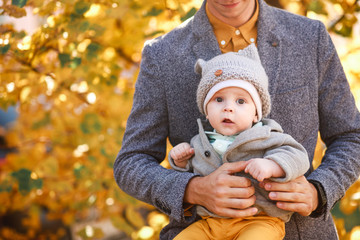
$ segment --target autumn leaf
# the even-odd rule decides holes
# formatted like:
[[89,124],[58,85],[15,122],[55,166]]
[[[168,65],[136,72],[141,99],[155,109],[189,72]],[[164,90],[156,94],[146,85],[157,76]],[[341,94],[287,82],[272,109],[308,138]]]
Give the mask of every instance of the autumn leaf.
[[75,5],[75,12],[80,15],[84,14],[86,12],[90,9],[91,4],[89,2],[81,1],[77,1]]
[[314,12],[318,14],[326,15],[329,13],[327,13],[325,4],[322,1],[318,0],[314,0],[316,1],[310,1],[310,3],[308,7],[309,10]]
[[12,5],[13,5],[17,6],[21,8],[26,5],[27,1],[28,0],[12,0]]
[[6,14],[12,17],[19,18],[26,16],[26,10],[16,5],[6,5],[1,7],[4,11],[2,14]]
[[181,20],[182,22],[193,16],[196,12],[198,10],[195,8],[191,8],[186,14],[185,16],[181,17]]
[[162,9],[158,9],[154,7],[149,11],[148,11],[146,15],[145,16],[145,17],[152,16],[157,16],[163,12],[163,11]]
[[97,115],[93,113],[89,113],[84,116],[83,122],[81,122],[80,127],[83,132],[83,133],[88,134],[95,132],[100,132],[102,127],[98,117]]
[[8,52],[11,46],[10,44],[6,44],[8,45],[0,46],[0,54],[4,55],[5,54]]
[[38,189],[42,188],[43,183],[41,179],[32,179],[31,176],[31,171],[27,169],[21,169],[17,171],[12,173],[11,175],[16,179],[18,183],[19,191],[22,195],[26,195],[27,194],[34,188]]

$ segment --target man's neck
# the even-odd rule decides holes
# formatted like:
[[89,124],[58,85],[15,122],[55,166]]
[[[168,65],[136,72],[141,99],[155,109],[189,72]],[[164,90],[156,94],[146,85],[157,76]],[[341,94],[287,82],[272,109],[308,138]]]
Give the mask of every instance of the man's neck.
[[208,3],[208,8],[211,13],[217,18],[223,22],[227,24],[236,28],[241,26],[247,22],[251,18],[255,11],[257,6],[256,5],[256,1],[254,0],[252,1],[247,2],[249,3],[238,3],[243,5],[244,6],[239,6],[239,8],[232,13],[230,12],[226,12],[222,13],[221,11],[216,10],[215,6],[212,6],[214,5]]

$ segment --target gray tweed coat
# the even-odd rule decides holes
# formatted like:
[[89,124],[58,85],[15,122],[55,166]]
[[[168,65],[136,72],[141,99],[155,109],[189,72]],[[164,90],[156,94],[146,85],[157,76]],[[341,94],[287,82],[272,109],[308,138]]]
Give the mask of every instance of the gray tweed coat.
[[[260,10],[258,24],[258,37],[257,41],[260,58],[269,77],[269,90],[272,100],[272,111],[269,117],[275,120],[283,127],[284,131],[292,136],[305,147],[312,161],[319,130],[322,138],[328,148],[320,166],[316,171],[310,170],[307,174],[308,179],[319,181],[324,189],[327,200],[326,213],[318,218],[306,217],[294,214],[286,226],[286,239],[338,239],[330,213],[331,208],[344,194],[347,188],[358,178],[360,170],[360,115],[355,105],[354,100],[334,46],[323,24],[319,22],[268,6],[263,0],[259,0]],[[131,195],[158,208],[170,217],[170,223],[161,231],[161,239],[171,239],[184,228],[195,220],[195,211],[192,217],[185,217],[183,213],[183,197],[187,183],[196,174],[165,169],[158,164],[166,157],[166,142],[168,137],[172,145],[189,140],[198,133],[196,119],[201,116],[196,105],[196,89],[201,77],[194,72],[194,65],[198,57],[207,60],[221,53],[206,14],[204,4],[202,8],[190,19],[169,33],[163,36],[146,43],[143,51],[141,68],[136,85],[132,110],[128,120],[122,147],[114,164],[114,176],[121,189]]]
[[[229,162],[246,161],[255,158],[265,158],[273,160],[282,168],[285,173],[284,177],[274,178],[270,179],[277,182],[284,182],[292,180],[300,176],[304,175],[309,168],[309,162],[307,153],[303,146],[297,142],[289,135],[284,133],[280,125],[275,121],[271,119],[262,119],[263,126],[253,127],[242,132],[236,137],[233,143],[229,145],[222,158],[217,153],[210,143],[206,134],[203,128],[202,122],[198,118],[199,133],[192,138],[190,144],[195,150],[195,154],[188,163],[185,168],[177,167],[170,155],[168,156],[169,162],[173,169],[180,171],[190,171],[198,174],[202,176],[208,175],[214,171],[224,163]],[[290,220],[292,212],[282,210],[276,207],[275,202],[270,200],[268,196],[268,192],[260,187],[258,181],[248,174],[241,172],[236,175],[249,178],[256,190],[256,200],[255,207],[270,216],[277,217],[286,222]],[[202,206],[197,206],[197,214],[203,217],[207,216],[220,217],[212,213]]]

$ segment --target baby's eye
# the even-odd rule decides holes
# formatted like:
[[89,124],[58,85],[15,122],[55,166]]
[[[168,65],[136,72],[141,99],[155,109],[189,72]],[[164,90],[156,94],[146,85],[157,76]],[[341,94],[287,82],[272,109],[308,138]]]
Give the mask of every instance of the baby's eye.
[[220,97],[218,97],[214,100],[217,102],[222,102],[224,100]]
[[243,99],[238,99],[236,102],[239,104],[244,104],[245,102],[245,100]]

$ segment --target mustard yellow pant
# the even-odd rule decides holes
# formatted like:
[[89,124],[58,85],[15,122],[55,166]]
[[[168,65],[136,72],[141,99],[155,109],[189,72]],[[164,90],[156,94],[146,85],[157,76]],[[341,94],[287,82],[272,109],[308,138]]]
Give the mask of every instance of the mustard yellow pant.
[[266,216],[254,216],[256,217],[239,218],[233,219],[215,218],[211,217],[202,219],[192,224],[177,235],[174,240],[230,240],[279,240],[283,239],[285,235],[285,223],[278,218]]

